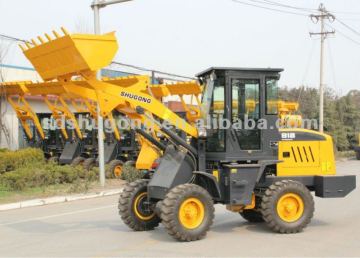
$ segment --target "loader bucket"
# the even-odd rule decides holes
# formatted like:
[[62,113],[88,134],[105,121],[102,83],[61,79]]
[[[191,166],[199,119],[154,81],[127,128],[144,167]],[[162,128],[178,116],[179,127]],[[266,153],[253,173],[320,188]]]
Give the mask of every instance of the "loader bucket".
[[102,35],[82,34],[74,34],[70,35],[66,30],[62,28],[63,35],[58,34],[56,31],[53,31],[54,36],[52,37],[45,33],[46,41],[43,37],[38,37],[38,41],[32,40],[32,44],[28,43],[24,46],[20,46],[28,59],[45,82],[62,76],[80,75],[82,73],[98,70],[110,64],[118,49],[118,45],[114,32]]

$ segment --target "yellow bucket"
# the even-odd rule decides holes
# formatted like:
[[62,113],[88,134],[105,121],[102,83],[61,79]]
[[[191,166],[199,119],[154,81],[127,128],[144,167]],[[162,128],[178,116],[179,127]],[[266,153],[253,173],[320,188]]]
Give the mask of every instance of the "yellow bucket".
[[66,30],[62,28],[63,36],[59,35],[56,31],[53,32],[55,38],[51,38],[48,34],[44,34],[48,41],[45,41],[42,37],[38,37],[38,42],[32,39],[32,44],[26,43],[26,47],[21,46],[25,55],[32,64],[36,70],[45,81],[54,79],[61,76],[67,76],[78,75],[85,72],[94,71],[98,70],[110,64],[118,49],[118,45],[114,32],[102,35],[84,34],[68,34]]

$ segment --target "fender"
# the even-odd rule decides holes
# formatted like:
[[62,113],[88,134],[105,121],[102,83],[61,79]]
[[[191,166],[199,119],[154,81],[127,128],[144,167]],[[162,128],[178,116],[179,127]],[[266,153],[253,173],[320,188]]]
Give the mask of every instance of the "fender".
[[[211,183],[213,187],[212,189],[206,189],[212,196],[215,200],[219,200],[223,197],[222,196],[218,183],[217,178],[213,175],[212,174],[200,171],[194,171],[193,174],[195,174],[197,178],[202,178],[200,177],[207,178]],[[216,194],[215,196],[213,195]],[[210,190],[212,191],[209,191]]]

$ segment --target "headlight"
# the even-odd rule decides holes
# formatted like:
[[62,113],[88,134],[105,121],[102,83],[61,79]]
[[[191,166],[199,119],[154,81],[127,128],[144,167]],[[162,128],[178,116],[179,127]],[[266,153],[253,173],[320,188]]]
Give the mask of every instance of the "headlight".
[[204,138],[208,137],[207,136],[207,132],[206,128],[200,128],[199,127],[198,132],[199,137]]

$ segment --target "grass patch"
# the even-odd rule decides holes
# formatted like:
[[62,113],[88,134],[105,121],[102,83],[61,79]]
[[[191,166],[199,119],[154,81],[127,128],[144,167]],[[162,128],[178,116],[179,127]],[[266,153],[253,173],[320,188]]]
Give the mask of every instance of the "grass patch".
[[138,170],[132,165],[124,164],[121,176],[121,180],[122,179],[128,182],[133,182],[144,177],[144,173],[142,171]]
[[352,159],[356,157],[356,155],[355,151],[351,150],[349,151],[340,151],[336,152],[336,158],[343,158]]
[[[0,204],[22,201],[31,199],[42,198],[65,195],[76,193],[99,192],[105,189],[99,185],[98,181],[99,169],[96,167],[89,171],[83,169],[82,166],[75,167],[68,165],[61,166],[53,162],[47,162],[44,158],[42,151],[37,149],[24,149],[17,151],[12,151],[0,149]],[[107,179],[106,184],[106,189],[118,189],[125,183],[121,180],[115,179]],[[134,176],[126,176],[134,179],[141,173],[136,171]],[[133,171],[131,167],[129,171]]]
[[70,193],[87,192],[91,186],[98,178],[98,168],[94,168],[89,171],[84,170],[81,166],[75,167],[68,165],[61,166],[53,162],[46,162],[41,150],[28,148],[17,151],[0,150],[0,203],[8,202],[17,198],[24,199],[24,197],[30,198],[34,196],[39,197],[44,197],[54,195],[58,193]]
[[20,191],[29,188],[42,187],[50,185],[64,184],[71,183],[77,185],[81,182],[89,182],[93,181],[97,179],[97,169],[86,171],[80,167],[73,167],[68,165],[60,166],[56,164],[51,162],[47,163],[36,162],[9,172],[3,173],[0,177],[0,184],[2,189],[6,189],[12,191]]
[[15,151],[11,151],[2,149],[0,152],[0,174],[8,171],[12,171],[28,165],[28,164],[37,163],[45,163],[45,160],[43,152],[39,149],[31,148],[25,148],[27,149],[23,149]]

